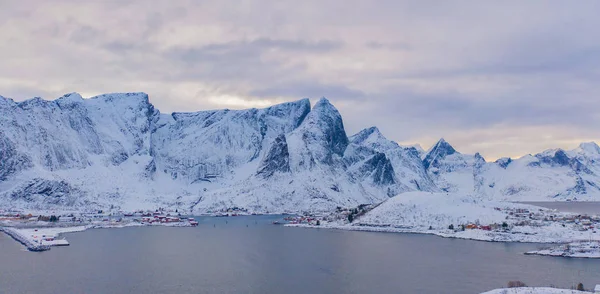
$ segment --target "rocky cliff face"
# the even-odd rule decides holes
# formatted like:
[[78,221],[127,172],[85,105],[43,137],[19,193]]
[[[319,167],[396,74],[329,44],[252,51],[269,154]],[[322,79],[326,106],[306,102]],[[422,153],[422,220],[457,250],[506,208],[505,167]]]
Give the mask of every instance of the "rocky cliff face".
[[257,175],[262,177],[266,179],[272,176],[276,173],[290,173],[289,154],[288,145],[284,134],[282,134],[276,137],[267,153],[266,153],[259,166],[257,171]]

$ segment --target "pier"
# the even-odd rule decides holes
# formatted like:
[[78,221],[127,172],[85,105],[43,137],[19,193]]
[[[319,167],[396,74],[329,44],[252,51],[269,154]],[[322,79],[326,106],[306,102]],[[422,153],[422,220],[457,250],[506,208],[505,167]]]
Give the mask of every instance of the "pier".
[[39,244],[27,238],[19,233],[15,230],[11,228],[4,227],[0,227],[0,231],[4,232],[5,233],[11,237],[25,246],[30,251],[35,251],[37,252],[50,250],[50,246],[46,245]]

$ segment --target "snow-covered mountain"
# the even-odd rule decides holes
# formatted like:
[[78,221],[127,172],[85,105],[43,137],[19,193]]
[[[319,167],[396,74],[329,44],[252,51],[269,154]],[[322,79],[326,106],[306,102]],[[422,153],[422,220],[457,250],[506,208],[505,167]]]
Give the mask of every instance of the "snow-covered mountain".
[[487,162],[478,152],[474,155],[466,155],[460,153],[442,138],[426,154],[423,161],[429,175],[439,189],[448,192],[457,192],[470,194],[477,197],[498,200],[521,201],[582,200],[600,200],[600,147],[595,143],[584,143],[574,150],[568,151],[557,149],[548,150],[535,155],[527,155],[517,159],[501,158],[494,162]]
[[493,163],[486,163],[480,172],[482,180],[480,184],[480,188],[477,192],[490,198],[514,200],[565,200],[569,199],[586,200],[600,200],[600,194],[600,154],[598,146],[594,143],[583,143],[576,149],[569,151],[558,149],[548,150],[535,155],[527,155],[515,160],[503,158]]
[[193,113],[163,114],[153,107],[145,93],[127,93],[107,94],[85,99],[73,92],[51,102],[37,97],[20,103],[0,96],[0,208],[80,210],[115,207],[127,210],[162,207],[170,207],[201,212],[217,211],[235,207],[253,212],[289,212],[330,210],[338,206],[350,207],[366,203],[377,203],[400,193],[415,191],[468,193],[476,197],[519,200],[578,199],[600,199],[600,148],[594,143],[585,143],[573,151],[552,150],[514,160],[506,158],[487,163],[479,154],[463,155],[442,139],[426,152],[419,148],[402,146],[384,137],[375,126],[348,137],[340,113],[327,99],[320,99],[312,108],[308,98],[263,109],[202,111]]
[[306,99],[262,109],[204,111],[193,113],[162,114],[151,105],[145,93],[108,94],[86,99],[73,92],[51,102],[38,98],[20,102],[0,97],[0,201],[2,208],[51,209],[87,209],[113,207],[128,209],[168,206],[203,212],[236,207],[255,212],[288,212],[326,210],[341,206],[350,206],[381,201],[396,193],[397,180],[388,159],[381,153],[379,157],[354,162],[343,157],[350,143],[345,131],[341,115],[327,99],[320,99],[311,110],[310,100]]

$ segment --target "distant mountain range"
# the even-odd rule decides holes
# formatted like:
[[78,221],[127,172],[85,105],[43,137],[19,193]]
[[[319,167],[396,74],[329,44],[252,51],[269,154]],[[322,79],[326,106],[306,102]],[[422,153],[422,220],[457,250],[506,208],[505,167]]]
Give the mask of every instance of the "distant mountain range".
[[341,115],[327,99],[322,98],[312,108],[308,98],[263,109],[202,111],[193,113],[161,114],[150,102],[145,93],[126,93],[108,94],[86,99],[73,92],[53,101],[38,98],[17,102],[0,96],[0,209],[55,210],[88,210],[114,207],[126,210],[162,207],[171,207],[196,212],[212,212],[235,207],[252,212],[269,213],[331,210],[338,206],[350,207],[365,203],[375,203],[407,191],[455,192],[497,200],[600,200],[600,147],[594,143],[584,143],[572,151],[555,149],[517,159],[504,158],[489,163],[480,155],[463,155],[442,139],[427,151],[413,147],[405,147],[385,138],[375,126],[347,137]]

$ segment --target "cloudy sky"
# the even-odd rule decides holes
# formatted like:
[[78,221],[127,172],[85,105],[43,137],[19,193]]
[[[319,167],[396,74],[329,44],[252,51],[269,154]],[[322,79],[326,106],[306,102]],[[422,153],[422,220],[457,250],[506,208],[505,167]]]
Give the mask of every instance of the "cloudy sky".
[[325,95],[340,109],[349,134],[375,124],[389,138],[404,144],[420,143],[426,148],[442,136],[463,153],[481,152],[487,159],[535,153],[551,147],[574,148],[582,141],[600,140],[600,1],[594,1],[317,1],[151,1],[94,1],[0,0],[0,95],[20,100],[38,96],[51,100],[70,92],[79,92],[85,97],[110,92],[142,91],[148,93],[153,104],[163,112],[260,107],[307,97],[314,101]]

